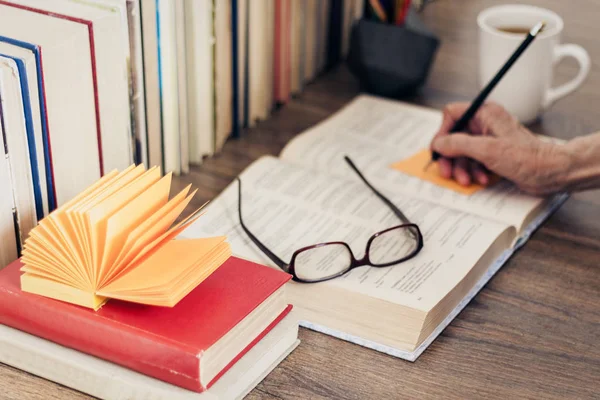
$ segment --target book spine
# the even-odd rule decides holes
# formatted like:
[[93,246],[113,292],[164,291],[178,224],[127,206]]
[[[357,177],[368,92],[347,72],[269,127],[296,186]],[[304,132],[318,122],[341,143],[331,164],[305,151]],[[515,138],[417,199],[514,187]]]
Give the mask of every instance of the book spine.
[[[13,226],[15,238],[17,256],[20,257],[22,252],[22,240],[15,198],[11,166],[6,134],[6,130],[4,122],[3,101],[2,96],[0,96],[0,132],[2,136],[2,142],[3,146],[0,150],[1,152],[0,157],[5,158],[5,162],[8,169],[7,174],[10,190],[11,192],[9,196],[12,204]],[[2,82],[0,82],[1,87]]]
[[57,206],[57,200],[55,180],[54,166],[52,158],[52,153],[50,132],[47,108],[46,92],[44,75],[42,51],[41,47],[36,46],[32,51],[34,52],[36,59],[36,67],[38,83],[38,87],[40,107],[40,111],[42,122],[42,132],[44,152],[44,157],[46,172],[48,199],[48,211],[51,212],[55,210]]
[[291,94],[291,74],[292,76],[291,67],[291,57],[292,48],[291,39],[293,26],[292,19],[292,0],[287,0],[284,2],[285,8],[284,13],[285,35],[285,40],[283,46],[283,50],[285,54],[284,72],[285,89],[284,94],[284,98],[286,102],[290,100]]
[[250,14],[250,4],[248,0],[245,4],[245,13],[243,17],[245,21],[244,29],[245,27],[244,39],[245,39],[243,44],[244,48],[244,59],[245,61],[243,66],[244,70],[243,104],[243,127],[248,129],[249,125],[250,116],[249,118],[250,106],[249,102],[250,97],[249,93],[250,83],[249,67],[250,63],[249,54],[249,36],[250,28],[249,30]]
[[44,209],[41,191],[40,178],[40,173],[38,167],[38,159],[33,128],[33,119],[31,107],[31,103],[29,93],[29,84],[25,68],[24,61],[10,57],[15,61],[20,79],[21,88],[20,86],[25,122],[27,143],[30,165],[36,214],[37,222],[44,218]]
[[274,53],[274,66],[273,70],[274,74],[274,92],[273,92],[276,103],[282,103],[283,101],[281,94],[282,78],[281,63],[282,53],[281,49],[282,33],[282,23],[281,18],[283,4],[283,0],[275,0],[275,12]]
[[207,384],[207,388],[209,388],[214,384],[231,368],[248,352],[253,348],[279,324],[293,309],[293,305],[288,304],[286,308],[282,311],[278,317],[274,320],[251,342],[234,358]]
[[300,2],[300,4],[297,8],[299,15],[299,39],[298,44],[299,48],[298,67],[299,71],[298,74],[298,92],[302,92],[304,85],[305,66],[306,42],[306,20],[305,16],[307,7],[306,0],[294,0]]
[[0,288],[0,323],[29,333],[56,343],[97,357],[115,363],[143,374],[199,393],[205,390],[200,381],[200,354],[192,349],[156,336],[151,335],[144,331],[134,329],[105,318],[98,314],[87,313],[82,309],[80,314],[76,308],[71,308],[67,311],[61,307],[51,307],[52,303],[36,302],[34,296],[24,296],[19,292],[10,291],[5,288]]
[[239,130],[240,113],[239,106],[239,45],[239,23],[238,0],[231,0],[231,15],[232,43],[232,138],[238,138],[240,133]]

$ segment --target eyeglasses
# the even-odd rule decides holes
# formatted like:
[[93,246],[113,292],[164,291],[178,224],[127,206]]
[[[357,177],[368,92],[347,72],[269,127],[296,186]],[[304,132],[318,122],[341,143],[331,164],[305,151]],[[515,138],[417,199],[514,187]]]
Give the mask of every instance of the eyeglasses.
[[349,157],[345,156],[344,159],[376,196],[383,201],[402,222],[402,224],[378,232],[371,236],[367,242],[365,254],[363,258],[357,260],[348,244],[344,242],[327,242],[316,244],[298,249],[292,255],[290,263],[285,262],[267,247],[246,227],[242,217],[242,184],[238,177],[238,212],[241,227],[256,246],[280,268],[284,271],[292,275],[294,281],[306,283],[312,283],[326,281],[340,276],[357,267],[368,265],[375,267],[386,267],[404,262],[416,256],[423,247],[423,238],[418,226],[410,221],[394,204],[370,184]]

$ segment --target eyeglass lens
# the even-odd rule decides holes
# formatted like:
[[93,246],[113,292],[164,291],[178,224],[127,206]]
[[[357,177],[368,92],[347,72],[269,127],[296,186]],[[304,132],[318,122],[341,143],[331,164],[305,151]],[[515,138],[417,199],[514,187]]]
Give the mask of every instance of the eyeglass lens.
[[418,244],[417,236],[414,228],[410,227],[399,227],[397,228],[385,231],[374,237],[369,247],[369,261],[375,266],[397,262],[411,255],[417,250]]
[[352,255],[349,249],[343,244],[327,244],[316,247],[312,247],[298,253],[294,260],[294,270],[297,277],[302,280],[307,281],[316,281],[331,278],[339,275],[348,270],[352,264]]
[[[293,261],[294,271],[298,278],[305,281],[320,281],[341,275],[352,267],[353,257],[348,247],[342,244],[331,243],[305,249],[297,254]],[[413,227],[397,227],[377,234],[371,241],[368,250],[370,265],[381,266],[398,262],[412,255],[417,250],[419,242]]]

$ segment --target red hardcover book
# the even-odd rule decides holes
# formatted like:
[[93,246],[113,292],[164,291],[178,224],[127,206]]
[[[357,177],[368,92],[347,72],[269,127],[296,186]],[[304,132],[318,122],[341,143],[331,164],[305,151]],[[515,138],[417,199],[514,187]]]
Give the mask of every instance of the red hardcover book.
[[202,392],[210,386],[290,312],[292,306],[285,303],[284,284],[291,278],[288,274],[238,258],[232,257],[173,308],[154,307],[112,300],[97,311],[20,291],[21,262],[17,260],[0,272],[0,323],[115,363],[147,375],[196,392]]

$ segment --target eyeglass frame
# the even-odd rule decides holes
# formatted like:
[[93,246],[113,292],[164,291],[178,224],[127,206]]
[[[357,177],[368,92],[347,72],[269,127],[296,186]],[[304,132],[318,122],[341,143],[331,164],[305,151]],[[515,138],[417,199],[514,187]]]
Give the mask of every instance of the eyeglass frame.
[[[423,236],[417,224],[413,223],[386,197],[375,188],[363,175],[353,162],[348,156],[344,156],[345,160],[354,171],[379,199],[383,201],[404,224],[399,225],[377,232],[370,237],[366,245],[365,256],[361,259],[356,258],[349,245],[345,242],[337,241],[320,243],[303,247],[294,251],[290,263],[285,262],[265,245],[248,229],[243,220],[242,215],[242,183],[239,177],[236,178],[238,185],[238,215],[241,227],[256,246],[280,268],[285,272],[291,274],[293,281],[304,283],[317,283],[337,278],[347,273],[356,268],[367,265],[377,268],[399,264],[413,258],[420,252],[424,245]],[[306,280],[297,276],[295,269],[295,261],[298,255],[308,250],[329,245],[342,245],[346,247],[351,257],[350,267],[336,274],[317,280]],[[417,246],[411,253],[400,259],[392,262],[374,265],[370,260],[369,250],[373,241],[379,236],[395,229],[406,229],[412,234],[416,236]]]

